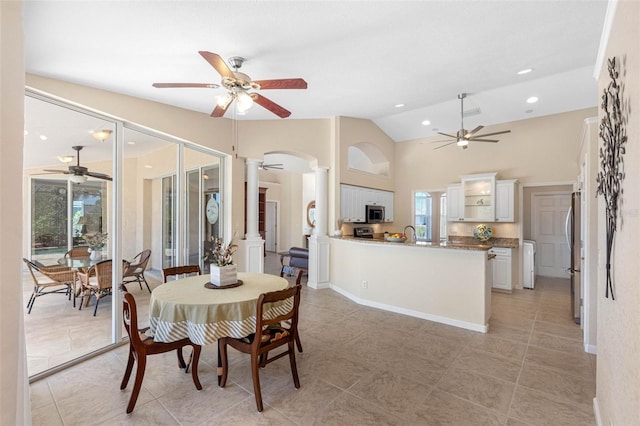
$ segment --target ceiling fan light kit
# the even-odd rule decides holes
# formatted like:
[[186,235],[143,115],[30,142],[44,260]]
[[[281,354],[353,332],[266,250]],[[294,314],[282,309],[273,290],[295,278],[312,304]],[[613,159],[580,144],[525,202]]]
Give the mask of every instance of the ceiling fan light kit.
[[83,175],[71,175],[69,179],[70,181],[74,183],[79,184],[83,183],[87,181],[87,177]]
[[78,184],[86,182],[88,176],[93,177],[99,179],[111,181],[114,180],[109,176],[102,173],[93,172],[89,171],[87,167],[80,166],[80,152],[83,148],[83,146],[74,146],[72,147],[77,153],[76,158],[77,160],[76,165],[69,165],[67,170],[48,170],[46,169],[43,171],[53,173],[66,174],[71,175],[69,178],[71,182]]
[[[470,131],[465,129],[463,120],[465,115],[463,102],[467,95],[467,93],[462,93],[457,95],[460,102],[460,111],[461,125],[460,130],[457,131],[455,135],[441,132],[437,132],[439,134],[453,139],[453,141],[445,140],[434,141],[431,143],[439,143],[448,142],[433,149],[439,149],[454,144],[463,149],[468,149],[469,142],[481,142],[496,143],[499,141],[495,139],[485,139],[485,137],[501,134],[510,133],[510,130],[488,133],[477,135],[476,133],[485,127],[480,125]],[[480,111],[478,107],[477,111]]]
[[[239,71],[246,58],[236,56],[229,58],[231,69],[218,54],[206,51],[199,51],[200,55],[221,75],[221,85],[228,91],[224,94],[216,96],[216,106],[210,115],[214,117],[222,117],[235,99],[236,103],[236,112],[241,115],[245,113],[256,103],[281,118],[289,117],[291,112],[262,95],[248,90],[289,89],[307,89],[307,82],[300,78],[265,80],[254,81],[246,74]],[[158,88],[216,88],[220,86],[216,84],[206,83],[153,83],[152,86]]]
[[103,142],[112,134],[112,130],[101,129],[103,130],[92,131],[92,136],[96,139],[102,142]]

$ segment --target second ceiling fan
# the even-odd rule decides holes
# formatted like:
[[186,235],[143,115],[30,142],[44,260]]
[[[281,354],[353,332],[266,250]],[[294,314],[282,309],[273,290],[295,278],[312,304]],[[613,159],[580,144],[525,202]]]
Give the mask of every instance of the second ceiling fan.
[[431,142],[436,143],[449,142],[433,149],[439,149],[456,143],[460,147],[467,149],[470,142],[481,142],[496,143],[500,141],[496,139],[484,139],[487,137],[501,134],[510,133],[510,130],[488,133],[477,135],[477,133],[485,126],[480,125],[470,131],[466,130],[464,127],[463,119],[464,115],[463,102],[467,95],[467,93],[462,93],[458,95],[458,99],[460,99],[461,122],[461,126],[455,135],[441,132],[437,133],[454,139],[453,141],[443,140]]
[[[228,92],[224,94],[216,96],[217,105],[210,115],[214,117],[222,117],[235,99],[239,113],[246,111],[254,102],[282,118],[290,117],[291,112],[267,98],[256,92],[249,92],[249,90],[286,89],[307,89],[307,84],[304,79],[298,78],[263,80],[253,80],[246,74],[239,71],[245,59],[241,57],[233,57],[228,60],[234,70],[232,70],[218,54],[206,51],[199,51],[199,53],[222,77],[221,84]],[[210,83],[153,83],[153,87],[160,88],[217,88],[221,85]]]

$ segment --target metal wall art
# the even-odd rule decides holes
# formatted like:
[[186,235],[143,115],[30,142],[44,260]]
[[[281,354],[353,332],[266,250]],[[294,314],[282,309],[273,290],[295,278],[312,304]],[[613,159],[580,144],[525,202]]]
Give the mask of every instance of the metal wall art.
[[599,134],[602,144],[599,152],[601,169],[598,174],[596,196],[601,195],[605,198],[606,210],[606,286],[605,297],[609,297],[610,292],[612,300],[615,300],[613,288],[611,259],[612,255],[614,237],[616,232],[619,201],[622,192],[621,183],[625,176],[624,170],[623,157],[625,150],[624,146],[627,141],[626,128],[627,119],[623,101],[623,95],[624,87],[619,78],[620,71],[619,62],[615,57],[608,59],[608,72],[611,80],[603,92],[601,106],[603,114],[599,129]]

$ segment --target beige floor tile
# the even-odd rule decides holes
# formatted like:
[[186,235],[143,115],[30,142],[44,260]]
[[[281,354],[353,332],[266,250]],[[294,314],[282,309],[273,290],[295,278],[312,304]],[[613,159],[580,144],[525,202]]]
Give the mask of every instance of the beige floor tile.
[[376,367],[410,379],[417,380],[426,385],[433,386],[440,380],[447,367],[434,361],[416,356],[416,354],[409,351],[399,351],[397,356],[386,359],[376,364]]
[[456,369],[455,368],[448,371],[437,385],[437,388],[457,396],[474,403],[498,412],[506,414],[509,407],[515,386],[515,384],[474,372]]
[[30,396],[31,408],[35,409],[54,403],[54,399],[50,392],[48,384],[46,380],[42,380],[34,383],[30,386]]
[[300,364],[298,368],[301,382],[313,379],[319,379],[324,381],[343,390],[350,388],[364,376],[368,375],[374,370],[373,366],[365,363],[360,360],[354,360],[338,354],[328,357],[315,354],[310,354],[309,361],[303,368]]
[[523,343],[516,342],[496,337],[492,335],[477,333],[471,340],[469,344],[470,347],[494,354],[508,359],[516,363],[521,363],[524,358],[527,345]]
[[387,425],[391,426],[396,425],[407,425],[406,421],[394,416],[373,404],[348,393],[343,393],[329,403],[321,412],[316,415],[312,422],[303,424],[312,424],[320,426],[367,425]]
[[492,425],[503,425],[505,421],[505,416],[472,403],[445,392],[434,390],[429,396],[421,407],[419,407],[414,415],[411,419],[411,424],[438,425],[473,426]]
[[532,322],[530,324],[527,328],[523,327],[519,328],[509,323],[505,323],[499,320],[495,320],[491,319],[489,323],[489,327],[488,334],[497,337],[522,343],[528,343],[531,332]]
[[166,426],[179,425],[175,418],[156,400],[142,404],[137,404],[133,412],[128,415],[123,408],[120,412],[113,411],[114,416],[91,424],[98,425],[151,425]]
[[472,348],[466,348],[454,362],[452,367],[460,369],[467,370],[500,379],[513,383],[515,383],[521,368],[522,363],[515,363],[500,356],[496,355]]
[[582,331],[578,325],[574,324],[564,325],[560,325],[553,323],[542,321],[535,320],[534,331],[537,332],[554,335],[565,338],[579,341],[583,340]]
[[512,418],[509,418],[506,423],[506,426],[533,426],[532,424],[523,422],[523,421]]
[[287,418],[276,410],[266,405],[263,412],[258,412],[254,398],[250,397],[235,405],[229,409],[221,412],[212,413],[207,419],[203,419],[202,425],[246,426],[247,425],[270,426],[293,426],[296,424]]
[[353,387],[349,389],[350,393],[386,410],[386,411],[399,417],[403,417],[405,414],[424,401],[431,390],[430,387],[408,378],[394,374],[388,371],[376,371],[364,377],[356,383]]
[[566,426],[582,426],[595,424],[595,419],[591,409],[586,408],[580,404],[574,404],[558,400],[554,397],[550,395],[520,386],[517,386],[509,415],[514,418],[534,425],[553,426],[561,425]]
[[595,395],[595,381],[566,374],[553,369],[548,369],[535,366],[526,362],[518,380],[518,385],[534,389],[557,397],[560,399],[575,403],[583,404],[588,408],[592,406]]
[[589,380],[594,380],[591,364],[588,354],[583,353],[577,354],[571,354],[564,352],[541,348],[534,346],[530,346],[525,357],[525,363],[535,366],[554,369],[559,372],[568,374]]
[[46,405],[35,408],[32,407],[31,417],[31,422],[32,426],[61,426],[64,424],[59,414],[55,403],[51,403]]
[[584,352],[582,342],[553,335],[533,331],[535,332],[531,335],[530,345],[536,346],[548,349],[552,349],[565,352],[574,353],[580,353]]

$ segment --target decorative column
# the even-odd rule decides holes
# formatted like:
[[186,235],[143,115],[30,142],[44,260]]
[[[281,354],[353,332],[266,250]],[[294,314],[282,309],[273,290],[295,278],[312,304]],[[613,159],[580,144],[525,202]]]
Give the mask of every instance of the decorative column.
[[261,237],[258,231],[258,198],[259,186],[258,169],[261,161],[254,159],[246,159],[246,190],[247,194],[246,201],[246,220],[247,232],[244,240],[238,241],[238,270],[242,272],[251,272],[262,273],[264,270],[264,241]]
[[316,208],[315,217],[316,221],[315,226],[314,233],[309,239],[309,255],[308,286],[316,289],[329,287],[329,238],[327,234],[328,202],[328,168],[324,167],[317,167],[315,170],[316,183],[315,198]]

